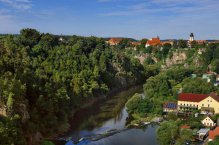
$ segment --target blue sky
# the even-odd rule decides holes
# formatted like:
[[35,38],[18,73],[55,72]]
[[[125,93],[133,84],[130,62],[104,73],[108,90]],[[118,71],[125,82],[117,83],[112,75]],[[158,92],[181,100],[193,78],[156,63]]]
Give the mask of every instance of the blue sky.
[[115,37],[130,37],[138,39],[145,38],[150,38],[159,35],[161,39],[176,38],[188,39],[189,34],[193,32],[197,39],[219,39],[219,0],[0,0],[0,33],[19,33],[20,29],[25,28],[35,28],[42,32],[47,32],[55,34],[64,34],[73,35],[73,34],[86,36]]

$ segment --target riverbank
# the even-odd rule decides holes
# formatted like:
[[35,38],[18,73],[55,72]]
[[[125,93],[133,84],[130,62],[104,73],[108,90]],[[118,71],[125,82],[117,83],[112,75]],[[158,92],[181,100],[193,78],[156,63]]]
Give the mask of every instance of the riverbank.
[[[64,133],[55,136],[53,139],[58,139],[58,137],[62,137],[71,136],[76,141],[80,139],[84,135],[73,135],[72,131],[77,132],[79,132],[84,129],[87,130],[92,130],[95,128],[101,127],[103,124],[112,118],[118,120],[121,118],[120,114],[122,110],[124,116],[124,114],[126,114],[121,122],[117,124],[118,123],[114,124],[116,126],[112,128],[115,129],[120,129],[126,126],[126,120],[128,116],[128,114],[123,110],[126,102],[133,94],[142,92],[142,85],[134,86],[130,87],[129,87],[118,93],[113,94],[113,93],[105,97],[101,97],[100,99],[96,99],[94,102],[89,104],[89,106],[83,106],[74,113],[74,115],[70,121],[70,125],[71,125],[68,131]],[[113,121],[109,121],[110,125],[111,124],[116,120],[111,120]],[[97,132],[100,133],[101,131]]]

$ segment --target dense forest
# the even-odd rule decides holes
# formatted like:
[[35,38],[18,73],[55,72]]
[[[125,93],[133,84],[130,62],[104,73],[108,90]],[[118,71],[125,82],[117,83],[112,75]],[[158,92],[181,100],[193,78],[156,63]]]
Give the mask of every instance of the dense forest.
[[72,36],[61,40],[60,37],[54,35],[41,33],[34,29],[24,29],[20,31],[20,35],[5,35],[0,37],[0,109],[1,113],[0,124],[0,144],[17,144],[15,145],[35,144],[39,135],[46,137],[53,135],[60,132],[66,131],[69,127],[68,120],[76,110],[85,104],[89,103],[93,98],[102,96],[112,91],[122,89],[137,84],[145,82],[147,76],[150,76],[150,70],[145,72],[145,68],[140,64],[139,60],[135,59],[123,51],[124,47],[124,42],[117,46],[109,46],[103,39],[94,37],[86,37]]

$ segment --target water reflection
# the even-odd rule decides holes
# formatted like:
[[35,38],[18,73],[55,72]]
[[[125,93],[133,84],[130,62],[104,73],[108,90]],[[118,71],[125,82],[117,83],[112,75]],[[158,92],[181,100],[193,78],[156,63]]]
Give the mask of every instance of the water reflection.
[[[92,106],[81,110],[76,113],[71,122],[72,122],[70,131],[63,137],[66,138],[71,138],[74,142],[79,140],[80,138],[94,135],[103,133],[112,129],[119,129],[117,130],[123,129],[126,125],[128,117],[128,113],[126,111],[125,104],[130,97],[137,93],[142,92],[142,87],[136,87],[120,93],[115,96],[100,101],[96,103]],[[99,140],[97,141],[82,141],[76,145],[145,145],[146,142],[149,145],[157,145],[155,133],[156,126],[149,126],[148,128],[142,129],[133,129],[127,130]],[[66,145],[75,145],[70,140]]]

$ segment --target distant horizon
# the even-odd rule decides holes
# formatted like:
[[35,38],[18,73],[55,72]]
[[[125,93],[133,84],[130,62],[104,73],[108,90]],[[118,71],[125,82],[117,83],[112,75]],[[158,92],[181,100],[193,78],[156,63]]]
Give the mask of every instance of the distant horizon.
[[[76,36],[87,37],[93,37],[91,36],[95,37],[104,38],[104,39],[111,38],[124,38],[137,40],[148,39],[155,38],[158,36],[150,37],[151,38],[147,37],[138,39],[130,37],[126,37],[114,36],[103,36],[103,37],[91,35],[90,36],[86,36],[74,34],[61,34],[63,33],[59,34],[55,34],[47,32],[40,32],[40,31],[36,29],[38,31],[42,34],[44,33],[44,34],[48,33],[52,35],[59,36],[70,37],[76,35]],[[184,39],[185,38],[160,38],[161,41],[166,40],[178,40],[182,39],[185,40],[189,40],[189,36],[188,34],[188,38]],[[0,35],[20,35],[20,33],[0,33]],[[212,38],[204,39],[196,39],[195,37],[195,40],[205,40],[210,41],[215,40],[219,40],[219,39],[210,39]],[[30,29],[34,29],[36,28],[32,28]]]

